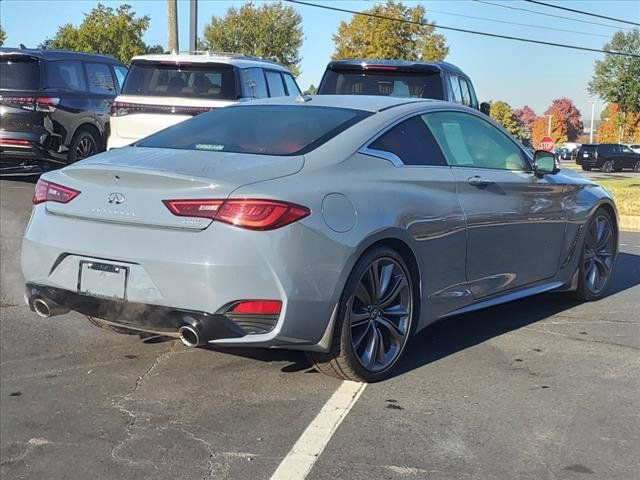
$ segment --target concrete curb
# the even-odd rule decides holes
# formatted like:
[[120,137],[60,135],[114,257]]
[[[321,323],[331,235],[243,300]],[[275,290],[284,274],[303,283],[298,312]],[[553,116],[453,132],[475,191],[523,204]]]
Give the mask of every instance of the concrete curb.
[[619,215],[619,229],[623,231],[640,232],[640,216],[623,215]]

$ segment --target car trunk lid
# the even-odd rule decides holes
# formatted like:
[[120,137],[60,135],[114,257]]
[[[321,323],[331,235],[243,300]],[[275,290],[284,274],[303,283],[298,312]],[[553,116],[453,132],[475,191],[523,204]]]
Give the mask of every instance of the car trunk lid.
[[174,216],[161,201],[171,199],[225,199],[235,190],[244,185],[294,174],[302,168],[304,161],[302,156],[273,156],[203,151],[126,147],[98,155],[54,173],[47,175],[46,180],[81,191],[80,195],[67,204],[48,202],[46,208],[51,213],[102,222],[124,223],[156,227],[195,230],[203,229],[210,225],[211,219]]

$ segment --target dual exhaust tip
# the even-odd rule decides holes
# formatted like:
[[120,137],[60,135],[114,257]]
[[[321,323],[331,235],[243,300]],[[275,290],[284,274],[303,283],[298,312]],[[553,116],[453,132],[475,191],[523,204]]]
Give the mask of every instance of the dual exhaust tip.
[[69,308],[58,304],[48,299],[38,297],[33,300],[31,305],[34,312],[39,316],[43,318],[49,318],[54,316],[68,313],[70,310]]
[[[204,345],[213,337],[212,332],[209,331],[208,325],[192,317],[185,317],[185,325],[181,326],[179,330],[179,337],[183,344],[188,347],[196,347]],[[68,313],[70,309],[51,300],[42,297],[38,297],[32,300],[31,305],[34,312],[39,316],[43,318],[47,318]]]

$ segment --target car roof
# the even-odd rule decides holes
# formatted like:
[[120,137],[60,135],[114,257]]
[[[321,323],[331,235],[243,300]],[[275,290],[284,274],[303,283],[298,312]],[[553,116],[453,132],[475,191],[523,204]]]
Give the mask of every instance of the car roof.
[[195,63],[220,63],[232,65],[241,68],[259,67],[283,71],[288,71],[287,68],[271,60],[258,57],[254,57],[246,55],[226,52],[206,52],[171,53],[142,55],[136,56],[132,58],[132,63],[138,61],[158,62]]
[[281,97],[277,97],[254,100],[250,102],[242,102],[236,106],[265,104],[266,105],[300,105],[341,108],[345,108],[372,112],[376,112],[405,105],[410,106],[414,106],[419,103],[424,105],[436,107],[448,102],[438,100],[404,97],[380,96],[356,95],[317,95],[315,96]]
[[50,60],[79,60],[105,62],[112,64],[124,65],[121,61],[111,56],[90,53],[53,49],[36,49],[8,48],[4,47],[0,49],[0,56],[20,55],[29,56],[41,59]]
[[423,62],[402,60],[380,59],[342,59],[332,61],[327,65],[327,69],[353,68],[354,69],[366,69],[371,66],[375,68],[375,66],[397,67],[401,71],[422,71],[431,73],[442,72],[449,72],[459,74],[466,76],[466,74],[457,66],[447,62]]

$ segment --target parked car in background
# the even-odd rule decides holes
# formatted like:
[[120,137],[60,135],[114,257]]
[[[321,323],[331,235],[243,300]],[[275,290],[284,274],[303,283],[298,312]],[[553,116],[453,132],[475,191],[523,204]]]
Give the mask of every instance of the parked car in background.
[[342,94],[353,95],[377,95],[445,100],[465,105],[482,111],[488,115],[490,107],[488,103],[479,104],[471,79],[455,65],[445,62],[437,62],[431,63],[396,60],[345,59],[333,61],[328,64],[318,89],[318,95]]
[[595,168],[607,173],[621,171],[624,169],[630,169],[640,173],[640,154],[636,153],[627,146],[619,144],[606,144],[586,144],[581,146],[576,157],[576,164],[581,165],[583,170],[588,171]]
[[582,301],[602,299],[611,280],[618,249],[617,215],[612,197],[597,184],[570,171],[559,171],[551,154],[540,150],[530,159],[517,140],[488,117],[471,108],[444,102],[402,98],[318,95],[311,98],[281,98],[242,103],[208,112],[124,147],[42,176],[35,190],[33,213],[22,243],[22,267],[29,306],[42,318],[74,310],[103,326],[180,338],[186,346],[273,347],[305,350],[320,372],[350,380],[377,382],[392,375],[411,336],[437,320],[548,291],[571,291]]
[[134,57],[121,94],[115,100],[111,107],[111,117],[112,127],[107,148],[120,147],[199,114],[216,108],[228,106],[240,101],[261,98],[285,96],[297,96],[301,92],[292,74],[284,67],[269,60],[237,54],[200,52],[202,53],[158,54]]
[[117,59],[107,56],[59,50],[1,48],[0,56],[0,155],[3,159],[14,158],[48,167],[54,167],[71,163],[104,150],[109,130],[109,111],[111,103],[119,91],[128,68]]

